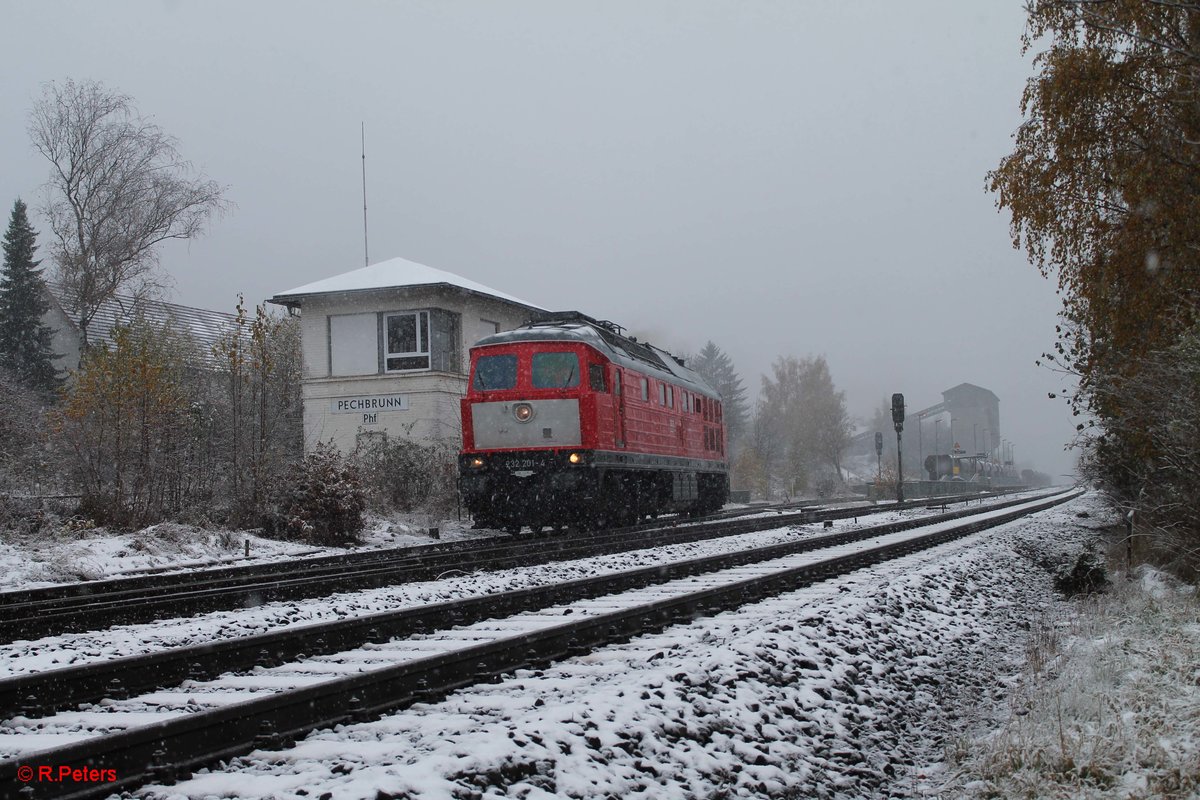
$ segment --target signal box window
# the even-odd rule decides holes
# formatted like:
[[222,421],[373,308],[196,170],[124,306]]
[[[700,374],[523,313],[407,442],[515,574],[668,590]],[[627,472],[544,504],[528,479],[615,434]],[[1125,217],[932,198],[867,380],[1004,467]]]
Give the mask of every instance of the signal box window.
[[576,353],[566,352],[535,353],[532,358],[532,385],[536,388],[569,388],[579,385],[580,379],[579,361]]
[[602,392],[607,392],[607,388],[605,380],[604,369],[603,365],[593,364],[589,366],[589,386],[593,391]]
[[486,390],[510,389],[516,387],[517,377],[517,355],[490,355],[477,358],[473,383],[473,389],[488,391]]
[[387,371],[426,370],[430,369],[429,342],[429,316],[427,310],[412,313],[390,314],[385,317],[385,363]]

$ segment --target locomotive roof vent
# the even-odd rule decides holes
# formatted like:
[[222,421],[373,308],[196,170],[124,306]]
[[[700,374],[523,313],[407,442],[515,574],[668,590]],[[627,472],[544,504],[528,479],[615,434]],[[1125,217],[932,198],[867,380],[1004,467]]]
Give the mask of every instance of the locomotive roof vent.
[[647,344],[637,341],[636,337],[628,337],[623,334],[624,328],[608,320],[598,320],[577,311],[562,311],[539,314],[526,323],[525,327],[530,328],[541,326],[550,326],[574,323],[591,327],[613,348],[629,356],[661,369],[670,371],[656,350]]
[[578,311],[561,311],[559,312],[546,312],[536,315],[527,322],[526,326],[556,324],[568,322],[580,322],[609,331],[619,336],[623,336],[625,328],[609,320],[600,320],[593,318]]

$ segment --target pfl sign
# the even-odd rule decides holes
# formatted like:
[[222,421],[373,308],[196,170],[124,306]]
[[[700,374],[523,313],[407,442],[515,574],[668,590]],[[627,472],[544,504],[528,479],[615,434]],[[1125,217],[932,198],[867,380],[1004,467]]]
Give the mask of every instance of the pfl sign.
[[905,415],[905,408],[904,397],[902,393],[895,393],[892,395],[891,406],[892,416],[896,432],[899,433],[903,430]]

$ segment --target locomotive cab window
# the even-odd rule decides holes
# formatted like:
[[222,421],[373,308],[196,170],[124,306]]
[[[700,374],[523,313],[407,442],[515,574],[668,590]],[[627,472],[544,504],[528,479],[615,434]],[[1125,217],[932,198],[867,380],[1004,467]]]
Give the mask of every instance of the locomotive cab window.
[[593,391],[602,392],[607,392],[607,389],[603,365],[593,364],[589,366],[589,386]]
[[515,388],[517,380],[517,355],[490,355],[479,357],[476,362],[473,388],[484,391]]
[[548,352],[546,353],[535,353],[532,358],[532,385],[536,388],[571,388],[579,385],[580,379],[580,373],[578,356],[571,352]]

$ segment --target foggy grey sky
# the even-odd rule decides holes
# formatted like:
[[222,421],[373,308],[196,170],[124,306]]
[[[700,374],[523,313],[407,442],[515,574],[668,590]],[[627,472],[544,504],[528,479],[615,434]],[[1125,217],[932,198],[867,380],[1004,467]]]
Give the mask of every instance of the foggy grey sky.
[[140,111],[179,139],[182,153],[222,185],[236,207],[201,239],[163,250],[162,267],[174,280],[174,302],[231,311],[241,291],[249,302],[363,265],[360,123],[365,123],[371,261],[398,256],[448,270],[549,308],[574,308],[617,322],[672,350],[696,351],[710,338],[730,353],[752,394],[776,355],[824,354],[854,416],[867,416],[890,392],[903,391],[912,410],[939,402],[941,391],[966,380],[1000,396],[1002,434],[1015,443],[1017,459],[1056,476],[1069,471],[1075,456],[1061,452],[1074,427],[1064,403],[1045,398],[1062,382],[1033,361],[1052,345],[1058,301],[1053,288],[1015,251],[983,179],[1010,148],[1029,62],[1021,57],[1022,0],[877,2],[222,2],[11,2],[4,2],[0,198],[6,212],[18,195],[36,208],[49,169],[28,143],[25,115],[47,80],[93,79],[131,95]]

